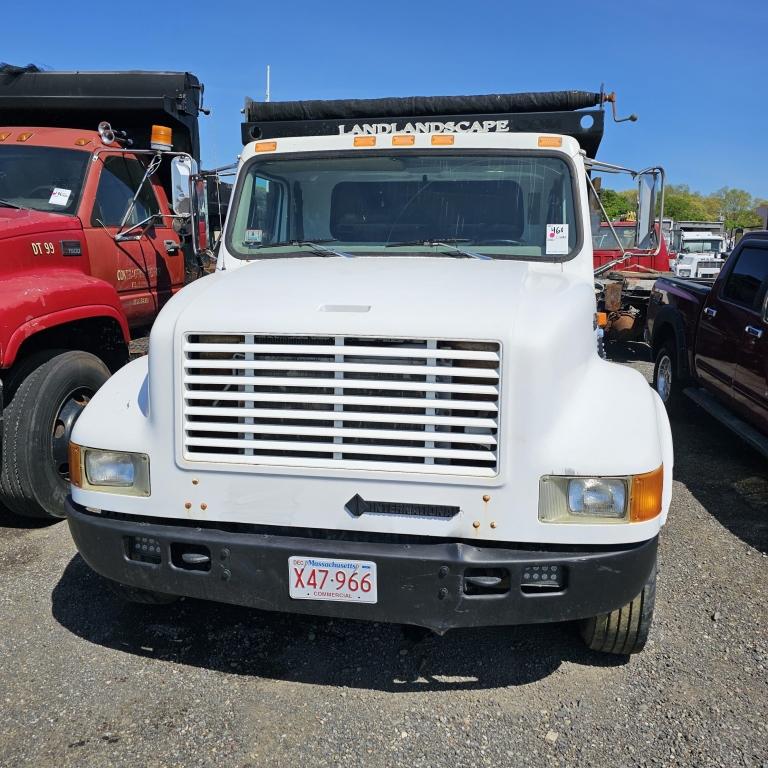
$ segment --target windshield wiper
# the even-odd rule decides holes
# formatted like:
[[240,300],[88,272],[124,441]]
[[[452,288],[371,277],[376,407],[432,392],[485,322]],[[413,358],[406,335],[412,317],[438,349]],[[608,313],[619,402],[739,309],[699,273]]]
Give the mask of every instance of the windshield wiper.
[[484,260],[493,260],[490,256],[465,249],[459,247],[455,244],[469,242],[468,238],[450,238],[444,239],[424,238],[422,239],[393,243],[387,243],[385,247],[417,246],[420,245],[453,249],[458,254],[463,257]]
[[22,210],[27,210],[22,206],[17,204],[0,198],[0,206],[2,206]]
[[292,246],[299,247],[307,247],[311,249],[316,253],[326,256],[335,256],[345,258],[355,258],[352,254],[323,245],[322,242],[335,242],[334,238],[326,240],[316,241],[296,240],[268,243],[255,246],[258,249]]

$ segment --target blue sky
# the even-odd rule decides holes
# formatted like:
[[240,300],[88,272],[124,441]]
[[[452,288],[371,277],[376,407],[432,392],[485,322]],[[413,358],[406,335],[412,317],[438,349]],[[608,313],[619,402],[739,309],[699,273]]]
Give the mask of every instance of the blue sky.
[[707,193],[727,184],[768,199],[768,38],[768,2],[764,0],[643,0],[639,2],[476,0],[466,2],[422,0],[279,2],[102,3],[95,6],[45,0],[35,4],[6,2],[0,30],[0,60],[21,64],[32,62],[50,69],[164,69],[193,71],[204,83],[211,116],[202,118],[203,161],[208,167],[233,161],[240,149],[239,126],[244,95],[263,99],[266,63],[272,66],[272,100],[478,93],[572,89],[597,90],[601,82],[618,93],[620,112],[637,112],[638,123],[608,124],[600,158],[634,167],[663,164],[671,181]]

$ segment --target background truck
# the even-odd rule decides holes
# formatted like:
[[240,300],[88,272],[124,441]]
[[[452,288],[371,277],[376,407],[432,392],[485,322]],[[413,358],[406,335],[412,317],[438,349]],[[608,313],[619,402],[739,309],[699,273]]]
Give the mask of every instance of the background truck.
[[680,277],[707,278],[714,279],[723,267],[726,248],[726,242],[723,222],[675,222],[672,232],[674,252],[670,265],[671,272]]
[[648,331],[655,358],[654,385],[667,407],[672,411],[686,394],[768,457],[768,232],[749,232],[739,242],[714,282],[667,278],[660,278],[654,286],[648,317]]
[[[69,473],[67,448],[73,425],[86,403],[108,376],[127,361],[130,334],[144,332],[170,297],[185,284],[186,273],[181,221],[171,208],[172,192],[171,147],[195,159],[199,156],[198,113],[201,107],[202,84],[190,73],[144,72],[34,72],[5,67],[0,73],[0,371],[2,378],[4,415],[0,501],[18,515],[63,516]],[[153,122],[173,131],[154,135]]]
[[[71,450],[72,498],[68,505],[70,531],[84,560],[129,599],[157,603],[186,595],[274,610],[413,624],[444,632],[453,628],[580,619],[587,644],[596,650],[625,654],[642,649],[653,613],[657,537],[669,511],[673,459],[669,423],[661,401],[638,372],[598,358],[587,168],[602,136],[604,93],[570,92],[323,102],[247,103],[243,151],[215,273],[183,289],[162,311],[151,332],[149,355],[125,366],[97,393],[74,428]],[[654,194],[642,195],[638,221],[653,227]],[[652,194],[661,177],[656,168],[644,182]],[[604,413],[620,410],[632,418],[604,420]]]

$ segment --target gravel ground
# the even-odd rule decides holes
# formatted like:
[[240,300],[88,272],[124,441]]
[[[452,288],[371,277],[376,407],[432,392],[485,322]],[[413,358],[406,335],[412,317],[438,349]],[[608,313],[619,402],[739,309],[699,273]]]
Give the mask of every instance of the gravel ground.
[[628,660],[586,652],[571,624],[448,633],[444,638],[406,634],[398,627],[272,614],[187,600],[167,609],[123,605],[77,556],[65,524],[37,526],[0,516],[0,765],[5,766],[308,766],[611,766],[768,766],[768,465],[693,407],[674,423],[677,466],[673,509],[661,542],[656,621],[645,653]]

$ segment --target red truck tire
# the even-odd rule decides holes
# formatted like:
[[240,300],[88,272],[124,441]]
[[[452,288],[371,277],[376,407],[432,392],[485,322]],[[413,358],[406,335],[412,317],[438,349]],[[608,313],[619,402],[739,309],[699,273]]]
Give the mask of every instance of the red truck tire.
[[94,355],[83,351],[66,351],[48,350],[32,356],[22,363],[9,377],[5,386],[7,404],[4,411],[2,469],[0,473],[0,502],[17,515],[39,518],[61,518],[65,499],[69,491],[68,445],[73,425],[90,398],[108,378],[110,373],[104,362]]

